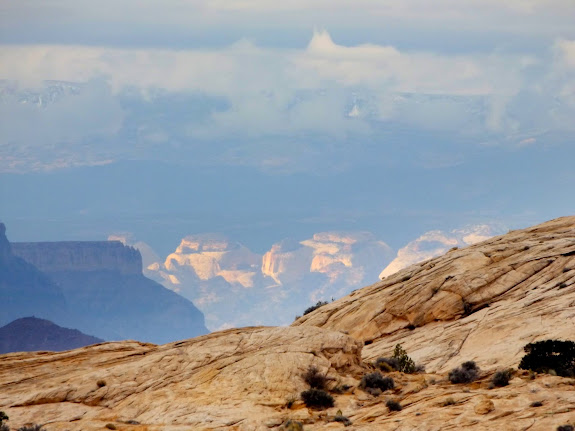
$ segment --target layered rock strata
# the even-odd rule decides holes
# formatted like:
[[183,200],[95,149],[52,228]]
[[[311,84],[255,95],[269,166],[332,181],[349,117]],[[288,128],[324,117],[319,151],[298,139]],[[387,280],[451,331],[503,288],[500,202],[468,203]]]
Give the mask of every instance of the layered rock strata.
[[489,367],[516,365],[523,352],[522,348],[527,343],[549,337],[568,339],[575,335],[575,217],[564,217],[526,229],[514,231],[462,249],[453,249],[443,256],[413,265],[375,284],[357,291],[297,320],[293,325],[313,326],[342,331],[365,343],[364,358],[370,360],[382,356],[389,356],[396,342],[401,342],[412,356],[431,370],[445,371],[465,360],[475,360]]
[[106,270],[115,271],[125,274],[142,274],[142,261],[140,253],[135,248],[124,246],[120,241],[65,241],[63,242],[42,242],[12,243],[12,249],[13,253],[35,266],[42,271],[52,272],[65,271],[95,271]]

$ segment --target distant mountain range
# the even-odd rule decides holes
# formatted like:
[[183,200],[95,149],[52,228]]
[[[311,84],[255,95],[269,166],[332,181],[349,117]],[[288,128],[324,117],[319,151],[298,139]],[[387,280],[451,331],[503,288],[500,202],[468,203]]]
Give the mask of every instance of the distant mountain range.
[[32,316],[48,319],[59,325],[80,330],[106,340],[132,339],[156,343],[165,343],[201,335],[207,333],[203,314],[188,300],[145,277],[142,273],[141,254],[135,249],[113,241],[91,242],[73,242],[9,243],[5,234],[5,226],[0,223],[0,296],[3,300],[3,309],[0,318],[0,325],[4,325],[18,318]]
[[302,241],[288,239],[275,244],[264,254],[255,253],[239,242],[219,234],[197,234],[184,237],[176,249],[163,259],[148,245],[127,235],[110,235],[110,239],[138,248],[143,257],[145,275],[189,299],[205,313],[208,329],[215,330],[240,326],[289,324],[309,306],[319,301],[330,301],[341,297],[360,287],[377,282],[380,276],[387,276],[411,264],[440,255],[453,247],[469,245],[501,233],[501,229],[486,225],[477,225],[447,232],[429,231],[399,250],[397,256],[389,246],[369,232],[320,232]]
[[103,342],[104,340],[83,333],[74,329],[63,328],[47,320],[34,317],[24,317],[16,320],[3,327],[0,328],[0,354],[13,352],[32,351],[58,351],[69,350],[89,345]]

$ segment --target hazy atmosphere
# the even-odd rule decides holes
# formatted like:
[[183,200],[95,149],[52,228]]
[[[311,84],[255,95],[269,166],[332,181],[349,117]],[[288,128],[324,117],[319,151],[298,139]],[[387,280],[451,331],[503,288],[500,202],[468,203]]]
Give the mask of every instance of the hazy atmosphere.
[[[518,228],[574,212],[575,156],[575,4],[570,0],[490,1],[414,0],[304,1],[112,1],[26,0],[0,3],[0,217],[12,242],[117,239],[142,251],[146,275],[193,301],[205,314],[210,329],[249,323],[289,323],[302,303],[331,299],[373,282],[394,258],[394,268]],[[287,311],[272,311],[258,320],[249,314],[229,320],[205,304],[221,302],[229,290],[241,285],[243,289],[296,286],[306,293]],[[189,257],[184,250],[186,236],[198,241],[198,250],[225,250],[227,257],[208,261],[220,269],[206,272],[205,255]],[[258,296],[245,298],[241,310],[258,302]]]

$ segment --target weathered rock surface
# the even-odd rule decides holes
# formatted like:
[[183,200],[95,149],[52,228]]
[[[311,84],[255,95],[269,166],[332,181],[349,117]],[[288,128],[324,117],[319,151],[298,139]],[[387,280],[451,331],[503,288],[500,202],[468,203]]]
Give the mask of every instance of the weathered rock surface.
[[390,356],[395,344],[401,342],[412,357],[432,371],[445,371],[465,360],[476,360],[482,367],[489,368],[517,365],[527,343],[550,337],[566,339],[575,337],[575,217],[563,217],[527,229],[514,231],[462,249],[455,249],[442,256],[409,267],[371,286],[364,288],[298,319],[293,325],[315,326],[343,331],[356,338],[365,342],[364,359],[374,359],[380,356]]
[[[188,429],[230,429],[243,430],[268,429],[265,423],[280,424],[292,413],[284,407],[287,400],[306,388],[300,375],[313,363],[329,375],[350,382],[361,375],[360,356],[362,344],[343,334],[314,328],[264,328],[260,327],[229,330],[175,343],[159,346],[130,342],[107,343],[61,353],[7,354],[0,360],[0,410],[7,412],[12,426],[30,422],[49,423],[47,430],[100,430],[106,423],[134,420],[155,429],[183,430]],[[297,416],[307,420],[312,414],[301,408]]]
[[488,225],[483,224],[468,226],[464,228],[451,230],[447,232],[438,230],[429,231],[417,238],[398,250],[396,258],[381,272],[379,278],[384,278],[394,274],[398,271],[409,266],[444,254],[453,247],[463,247],[484,241],[494,236],[505,232],[502,227],[495,225]]
[[[490,376],[484,373],[479,381],[469,384],[450,384],[444,375],[407,375],[394,372],[395,388],[375,398],[357,388],[361,375],[369,370],[360,361],[362,344],[344,334],[311,327],[269,328],[260,327],[229,330],[162,346],[130,342],[107,343],[60,353],[9,354],[0,357],[0,409],[8,414],[12,430],[28,422],[44,424],[47,431],[96,431],[111,423],[120,431],[154,431],[221,430],[250,431],[279,430],[289,419],[304,423],[304,430],[344,429],[343,423],[333,421],[338,410],[352,422],[351,430],[422,430],[431,431],[465,429],[476,430],[547,431],[575,420],[575,386],[570,379],[543,375],[531,380],[528,372],[517,373],[506,388],[488,389]],[[307,388],[301,376],[313,363],[331,379],[330,390],[345,384],[351,387],[334,394],[335,406],[324,411],[307,409],[297,398],[299,393]],[[391,413],[385,404],[388,399],[397,400],[404,409]]]
[[[515,370],[508,386],[491,388],[491,377],[498,368],[517,366],[525,344],[543,338],[574,338],[575,217],[567,217],[499,237],[405,269],[397,274],[306,315],[289,328],[255,327],[229,330],[160,346],[131,342],[106,343],[61,353],[42,352],[0,355],[0,409],[8,414],[12,429],[28,422],[43,423],[47,431],[96,431],[112,423],[119,431],[257,430],[280,430],[289,419],[303,423],[305,431],[344,429],[344,423],[333,421],[338,411],[353,423],[349,429],[374,431],[507,430],[549,431],[566,424],[575,424],[575,380]],[[435,373],[419,374],[388,373],[395,380],[395,388],[375,397],[357,388],[362,375],[374,371],[370,361],[378,356],[389,356],[396,342],[400,342],[410,355]],[[297,397],[306,386],[301,375],[313,364],[327,375],[335,406],[324,410],[307,409]],[[478,380],[468,384],[450,384],[446,371],[464,360],[475,360],[481,369]],[[391,412],[385,402],[390,399],[399,402],[403,410]]]

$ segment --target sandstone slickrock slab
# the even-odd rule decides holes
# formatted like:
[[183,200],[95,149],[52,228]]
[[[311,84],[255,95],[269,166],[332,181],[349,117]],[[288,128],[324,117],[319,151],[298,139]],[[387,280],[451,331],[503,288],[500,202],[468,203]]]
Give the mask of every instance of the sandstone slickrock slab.
[[[307,389],[301,376],[312,363],[336,379],[352,379],[361,375],[360,356],[362,344],[343,334],[314,328],[259,328],[228,330],[185,341],[159,346],[134,342],[107,343],[60,353],[20,353],[4,355],[0,363],[0,410],[5,410],[14,426],[29,422],[49,423],[49,430],[82,430],[101,429],[106,422],[133,420],[151,426],[170,426],[164,429],[236,429],[241,430],[268,429],[263,423],[282,423],[286,415],[282,408],[288,399]],[[310,416],[306,411],[300,411],[304,418]]]
[[401,342],[411,356],[430,370],[445,371],[457,365],[463,360],[475,360],[483,367],[516,366],[523,353],[522,347],[529,342],[547,338],[575,339],[575,217],[564,217],[526,229],[512,232],[463,249],[455,249],[442,256],[409,267],[371,286],[359,290],[298,319],[292,326],[314,326],[343,331],[356,338],[365,342],[364,359],[372,360],[380,356],[390,356],[395,344]]

